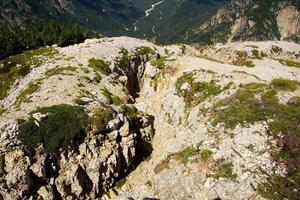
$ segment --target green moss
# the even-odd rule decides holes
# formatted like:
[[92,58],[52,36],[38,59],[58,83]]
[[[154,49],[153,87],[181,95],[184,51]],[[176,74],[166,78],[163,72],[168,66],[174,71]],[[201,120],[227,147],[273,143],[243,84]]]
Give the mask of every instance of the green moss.
[[236,179],[237,175],[233,173],[233,164],[231,163],[225,163],[227,164],[223,164],[220,166],[216,175],[213,176],[218,179],[218,178],[222,177],[223,178],[234,180]]
[[[186,105],[186,109],[188,109],[198,105],[198,104],[202,102],[206,99],[211,96],[214,96],[219,94],[223,91],[214,81],[208,82],[196,82],[193,76],[193,73],[188,73],[178,79],[176,83],[176,91],[179,96],[183,97]],[[187,89],[183,90],[181,90],[183,84],[187,84],[189,85]]]
[[106,130],[106,125],[107,125],[109,121],[113,119],[116,113],[111,107],[106,107],[108,108],[101,109],[97,109],[93,117],[93,124],[96,126],[97,130],[99,133],[107,131]]
[[294,80],[282,79],[274,79],[271,81],[271,85],[276,89],[286,91],[295,91],[299,85],[299,82]]
[[206,161],[211,157],[212,153],[213,152],[207,149],[204,149],[202,150],[200,155],[202,160]]
[[75,72],[77,68],[75,67],[70,66],[66,67],[62,67],[56,66],[55,68],[49,69],[50,70],[46,71],[45,76],[48,78],[52,76],[58,75],[62,74],[60,75],[69,75],[64,72]]
[[111,74],[111,69],[109,67],[109,63],[101,59],[97,59],[93,58],[89,60],[89,62],[88,66],[93,69],[95,70],[93,71],[99,72],[105,75],[107,75]]
[[[47,152],[52,153],[56,152],[61,148],[66,149],[77,141],[84,136],[84,129],[87,125],[88,121],[88,116],[81,107],[62,104],[49,107],[39,108],[34,111],[30,113],[31,117],[26,121],[20,122],[20,133],[18,136],[19,138],[28,150],[32,150],[36,145],[41,143],[44,147]],[[48,115],[39,122],[34,121],[36,120],[32,116],[35,113],[40,113]],[[36,125],[37,122],[39,126]]]
[[281,59],[277,59],[280,63],[287,66],[292,67],[300,68],[300,62],[295,61],[291,60]]
[[27,88],[22,91],[18,96],[16,99],[16,104],[18,105],[24,102],[28,103],[29,101],[30,103],[30,99],[29,96],[35,92],[39,90],[40,86],[40,81],[35,81],[37,82],[32,82],[28,84]]

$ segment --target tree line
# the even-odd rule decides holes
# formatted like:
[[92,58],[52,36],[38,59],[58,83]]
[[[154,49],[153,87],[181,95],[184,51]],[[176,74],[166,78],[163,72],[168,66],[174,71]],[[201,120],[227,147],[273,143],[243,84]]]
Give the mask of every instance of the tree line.
[[[0,59],[3,59],[9,56],[21,53],[25,50],[30,50],[39,48],[39,47],[56,44],[61,47],[83,42],[86,39],[94,35],[90,32],[82,28],[75,24],[63,22],[60,22],[52,20],[46,21],[35,21],[30,23],[26,25],[22,28],[18,28],[10,29],[6,27],[0,27]],[[96,35],[100,34],[94,33]]]

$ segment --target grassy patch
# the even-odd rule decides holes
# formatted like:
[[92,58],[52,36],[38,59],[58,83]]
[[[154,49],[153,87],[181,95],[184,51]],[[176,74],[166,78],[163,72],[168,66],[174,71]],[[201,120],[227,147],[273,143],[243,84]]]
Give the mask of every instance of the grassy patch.
[[[186,105],[187,110],[188,109],[197,105],[205,100],[206,98],[220,94],[223,90],[213,81],[209,82],[199,82],[194,79],[193,74],[194,73],[188,73],[178,79],[176,83],[176,91],[179,96],[183,97]],[[183,89],[182,88],[183,84],[187,85],[187,88]]]
[[47,59],[48,58],[56,54],[58,52],[53,48],[43,48],[32,51],[25,51],[24,53],[17,55],[9,57],[1,61],[0,62],[0,99],[2,99],[6,97],[9,90],[11,86],[19,77],[23,77],[27,75],[31,70],[31,67],[38,67],[44,63]]
[[224,62],[218,60],[213,58],[211,58],[207,56],[203,55],[199,56],[197,56],[197,57],[208,60],[215,62],[222,63],[223,65]]
[[206,161],[211,157],[212,153],[211,151],[207,149],[203,149],[201,152],[200,156],[202,160]]
[[169,169],[170,167],[170,162],[173,158],[174,159],[180,162],[185,165],[189,162],[191,158],[196,156],[199,155],[199,150],[191,146],[192,147],[188,147],[183,150],[179,152],[168,155],[164,160],[155,167],[154,171],[156,174],[166,169]]
[[280,79],[273,79],[271,83],[272,86],[276,89],[286,91],[295,91],[299,85],[299,82],[295,81],[296,80]]
[[110,105],[112,102],[112,94],[105,88],[100,90],[102,91],[101,92],[104,97],[106,97],[106,98],[108,101]]
[[156,67],[156,68],[161,70],[165,66],[165,62],[168,61],[168,57],[166,56],[164,56],[156,60],[152,60],[150,63],[151,65]]
[[93,117],[93,123],[97,129],[97,132],[101,133],[106,131],[106,125],[107,125],[109,121],[113,119],[116,113],[111,107],[108,107],[104,109],[97,109]]
[[[88,116],[81,107],[63,104],[50,107],[39,108],[29,114],[32,116],[26,121],[21,122],[20,127],[20,133],[18,137],[26,147],[31,151],[37,144],[42,143],[46,151],[50,153],[53,153],[57,151],[61,148],[66,149],[77,141],[84,136],[84,129],[88,122]],[[33,117],[33,113],[41,113],[47,116],[39,121],[41,122],[37,122]],[[38,125],[38,127],[36,123],[40,124]]]
[[112,99],[112,103],[117,106],[119,106],[125,103],[123,101],[119,96],[113,96]]
[[276,89],[281,89],[282,86],[276,88],[273,84],[268,85],[254,84],[249,84],[238,90],[235,94],[228,98],[219,102],[214,108],[220,108],[214,112],[213,117],[215,122],[223,122],[226,128],[233,128],[238,124],[244,125],[248,123],[253,123],[259,121],[264,121],[268,119],[268,124],[271,135],[278,140],[278,148],[276,150],[272,150],[272,155],[274,160],[285,165],[288,172],[285,177],[270,175],[267,182],[262,184],[258,187],[258,191],[265,197],[272,199],[294,199],[299,195],[296,189],[300,182],[299,176],[300,172],[299,166],[300,164],[299,150],[300,138],[300,107],[297,101],[300,97],[294,97],[289,100],[287,104],[281,104],[278,99]]
[[16,100],[17,105],[18,105],[24,102],[29,103],[30,101],[30,100],[29,96],[35,92],[39,90],[40,86],[40,81],[35,81],[37,82],[32,82],[28,84],[27,88],[22,91],[18,96]]
[[75,67],[70,66],[66,67],[62,67],[56,66],[55,68],[49,69],[50,70],[46,71],[45,76],[48,78],[52,76],[59,75],[70,75],[65,73],[66,72],[75,72],[77,68]]
[[[218,102],[214,107],[215,112],[214,117],[212,124],[216,125],[220,122],[225,123],[225,128],[234,128],[238,124],[245,125],[243,124],[252,123],[266,119],[263,108],[259,100],[260,99],[255,98],[255,95],[261,92],[265,89],[266,85],[253,83],[254,84],[247,84],[242,88],[238,90],[236,94],[224,100]],[[226,106],[226,108],[221,110],[216,109],[223,107]]]
[[291,60],[281,59],[277,59],[277,61],[278,61],[282,64],[287,66],[292,67],[300,68],[300,62],[295,61]]
[[231,163],[225,163],[218,167],[217,174],[213,176],[215,177],[213,178],[217,178],[217,179],[222,177],[223,178],[234,180],[235,180],[237,176],[234,172],[233,174],[233,164]]
[[242,51],[237,51],[237,56],[235,60],[233,62],[234,65],[240,66],[253,67],[255,66],[253,62],[250,60],[248,60],[248,56],[246,52]]
[[145,46],[140,46],[142,47],[137,47],[134,52],[134,53],[136,56],[143,55],[154,55],[155,53],[155,52],[151,47]]
[[99,72],[105,75],[107,75],[111,74],[111,69],[109,67],[109,63],[101,59],[97,59],[93,58],[89,60],[89,62],[88,66],[93,69],[95,70],[93,71]]

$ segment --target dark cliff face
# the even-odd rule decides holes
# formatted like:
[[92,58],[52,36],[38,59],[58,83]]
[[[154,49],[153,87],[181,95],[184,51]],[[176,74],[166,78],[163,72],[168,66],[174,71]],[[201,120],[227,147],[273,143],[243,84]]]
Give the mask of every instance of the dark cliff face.
[[[267,0],[263,1],[255,0],[233,0],[218,11],[218,13],[209,20],[200,26],[193,29],[187,32],[188,37],[187,41],[198,42],[211,43],[232,41],[259,40],[275,40],[282,39],[282,33],[280,30],[280,23],[278,20],[279,15],[282,10],[288,7],[293,7],[295,11],[299,10],[300,3],[296,0]],[[299,38],[297,31],[293,33],[290,33],[290,37],[285,39],[293,40],[297,42]],[[297,19],[298,14],[294,13],[295,17],[286,22],[293,24],[291,21],[299,20],[299,18]]]

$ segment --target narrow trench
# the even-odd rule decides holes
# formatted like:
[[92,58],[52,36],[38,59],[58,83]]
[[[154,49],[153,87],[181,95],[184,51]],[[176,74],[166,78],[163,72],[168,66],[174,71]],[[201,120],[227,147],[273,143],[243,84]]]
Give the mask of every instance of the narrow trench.
[[126,87],[128,91],[128,92],[132,97],[134,100],[139,97],[139,94],[141,90],[141,85],[145,69],[145,65],[149,58],[147,57],[149,56],[136,56],[136,57],[132,59],[129,65],[130,70],[129,68],[127,75],[127,83]]

